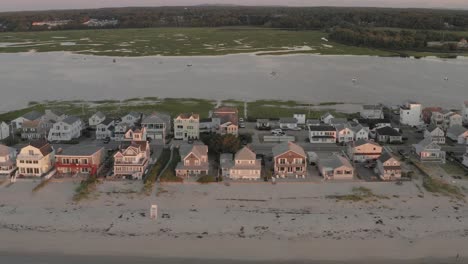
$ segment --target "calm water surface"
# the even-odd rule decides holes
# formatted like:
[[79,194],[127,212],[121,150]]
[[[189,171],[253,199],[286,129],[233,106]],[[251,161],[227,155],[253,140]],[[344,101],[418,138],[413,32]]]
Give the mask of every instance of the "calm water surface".
[[[135,97],[155,96],[160,97],[189,97],[219,99],[288,99],[308,102],[341,101],[356,103],[368,103],[379,102],[397,104],[407,99],[419,100],[425,104],[437,104],[448,107],[460,107],[462,100],[468,100],[468,59],[445,60],[439,59],[423,59],[385,58],[362,56],[320,56],[316,55],[270,56],[238,55],[203,57],[164,57],[118,58],[104,57],[55,52],[45,53],[0,54],[0,112],[22,107],[32,100],[81,99],[91,100],[106,99],[125,99]],[[358,80],[353,83],[353,77]]]

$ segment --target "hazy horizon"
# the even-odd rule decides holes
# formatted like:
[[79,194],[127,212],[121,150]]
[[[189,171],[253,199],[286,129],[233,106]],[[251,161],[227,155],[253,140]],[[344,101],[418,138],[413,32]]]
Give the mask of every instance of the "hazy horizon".
[[282,0],[188,0],[78,0],[15,0],[8,3],[0,3],[0,11],[46,10],[53,9],[74,9],[114,7],[139,6],[186,6],[205,4],[222,4],[245,5],[255,6],[262,5],[299,6],[321,6],[368,7],[383,7],[406,8],[423,8],[468,9],[468,1],[464,0],[288,0],[287,2]]

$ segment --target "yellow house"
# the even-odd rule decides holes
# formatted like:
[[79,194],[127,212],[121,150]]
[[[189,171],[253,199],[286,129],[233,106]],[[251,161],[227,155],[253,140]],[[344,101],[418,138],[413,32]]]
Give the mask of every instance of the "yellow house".
[[47,173],[52,170],[55,164],[55,152],[51,145],[47,141],[43,140],[40,140],[32,142],[27,146],[22,148],[17,158],[17,163],[18,171],[17,173],[19,177],[39,177]]

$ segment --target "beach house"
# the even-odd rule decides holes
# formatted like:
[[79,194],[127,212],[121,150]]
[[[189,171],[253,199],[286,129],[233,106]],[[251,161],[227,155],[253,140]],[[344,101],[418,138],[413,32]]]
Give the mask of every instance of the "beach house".
[[328,124],[330,124],[331,119],[335,118],[334,117],[333,115],[328,112],[326,113],[320,117],[320,121],[323,123]]
[[324,179],[329,180],[352,180],[354,176],[354,169],[348,159],[342,156],[337,154],[333,154],[332,156],[323,159],[319,159],[318,164],[318,168],[320,175],[324,177]]
[[119,122],[121,123],[115,124],[114,131],[114,140],[117,141],[121,141],[125,140],[125,136],[129,129],[133,127],[129,124],[124,122]]
[[256,154],[249,148],[245,146],[234,155],[233,166],[229,170],[229,177],[233,179],[241,179],[256,180],[260,179],[261,175],[261,160],[256,158]]
[[298,121],[296,118],[292,117],[284,117],[279,119],[279,127],[282,129],[289,130],[293,130],[297,128],[298,126]]
[[132,112],[134,111],[130,112],[121,118],[121,122],[123,122],[131,125],[132,126],[137,125],[141,120],[142,114],[137,112]]
[[376,160],[379,158],[382,153],[382,146],[375,142],[370,140],[357,140],[359,141],[352,142],[348,144],[347,151],[348,156],[352,161],[357,162],[362,162]]
[[400,133],[395,129],[391,127],[387,126],[376,129],[375,130],[376,136],[376,140],[381,143],[394,143],[398,144],[403,142],[403,138],[401,133]]
[[10,176],[13,174],[17,167],[16,166],[16,159],[17,153],[16,149],[0,144],[0,176]]
[[273,154],[274,164],[274,174],[278,177],[289,177],[293,176],[298,177],[305,177],[307,174],[307,156],[303,148],[296,144],[292,142],[283,142],[283,143],[275,145],[272,150]]
[[25,140],[29,140],[44,139],[48,137],[48,134],[53,124],[51,121],[42,119],[38,119],[33,121],[25,120],[23,123],[21,130],[21,138]]
[[424,134],[424,138],[429,138],[434,142],[438,144],[445,144],[446,140],[445,133],[443,129],[441,127],[431,124],[425,129]]
[[101,113],[103,112],[98,111],[89,118],[88,121],[90,127],[94,128],[99,124],[105,120],[106,118],[105,114]]
[[387,181],[392,180],[396,180],[401,179],[402,170],[400,161],[397,159],[392,155],[385,151],[379,158],[377,161],[376,170],[381,180]]
[[118,151],[114,156],[114,176],[132,179],[141,179],[145,173],[149,163],[150,155],[150,147],[148,141],[132,141],[129,146]]
[[346,143],[354,141],[355,137],[355,133],[354,132],[349,124],[338,124],[340,125],[335,125],[337,141],[339,143]]
[[465,127],[458,125],[457,125],[449,128],[448,127],[447,133],[447,137],[453,141],[459,144],[468,144],[468,129],[465,128]]
[[337,132],[335,128],[335,127],[328,125],[310,125],[308,126],[309,134],[309,142],[312,143],[336,143]]
[[178,140],[182,140],[186,141],[190,139],[194,140],[199,139],[200,133],[199,127],[200,125],[200,118],[198,114],[188,113],[183,114],[179,114],[174,120],[174,139]]
[[155,112],[150,115],[146,117],[142,120],[141,125],[142,127],[146,128],[147,136],[148,138],[152,139],[163,140],[164,143],[166,137],[170,131],[171,127],[171,119],[169,115],[164,113],[156,112]]
[[410,101],[399,107],[401,108],[400,109],[400,124],[405,125],[416,127],[422,124],[422,105],[419,103]]
[[128,128],[122,140],[125,141],[143,141],[147,140],[147,134],[146,129],[145,127],[141,128],[135,127],[130,127],[132,128]]
[[115,122],[114,120],[110,118],[107,118],[97,125],[96,126],[96,139],[100,140],[103,139],[109,138],[110,139],[114,138],[115,128]]
[[58,122],[53,125],[49,132],[48,137],[48,141],[70,141],[79,138],[83,129],[83,123],[81,119],[77,117],[73,116],[69,116],[63,120]]
[[429,138],[426,138],[417,144],[413,144],[413,151],[419,159],[422,162],[426,162],[445,163],[445,159],[446,155],[445,151],[442,151],[441,146],[434,142]]
[[43,119],[44,115],[44,114],[37,111],[31,111],[11,121],[11,122],[13,129],[21,129],[24,122],[27,121],[34,121],[39,119]]
[[219,118],[219,126],[217,129],[217,133],[222,135],[231,134],[237,136],[238,134],[238,124],[239,120],[238,115],[238,109],[233,107],[226,107],[225,106],[214,109],[212,116],[213,119],[217,118],[218,120]]
[[10,126],[5,122],[0,122],[0,140],[6,139],[6,138],[10,136]]
[[361,110],[360,113],[361,118],[368,119],[380,119],[384,118],[383,107],[380,105],[363,105]]
[[64,149],[57,149],[56,158],[56,164],[55,164],[57,172],[60,176],[72,176],[77,175],[92,176],[96,176],[100,170],[102,165],[105,158],[105,152],[103,147],[91,146],[87,146],[73,145]]
[[179,151],[181,161],[177,164],[176,169],[176,176],[182,177],[186,177],[207,175],[209,170],[208,153],[208,146],[201,144],[195,144],[193,145],[184,145],[180,146]]
[[28,145],[21,149],[18,155],[16,160],[16,164],[18,168],[17,175],[20,177],[38,177],[42,176],[50,171],[54,168],[55,164],[55,152],[53,148],[47,141],[42,139],[42,140],[33,141]]
[[358,124],[356,125],[351,127],[351,129],[354,133],[354,141],[361,140],[365,140],[369,139],[369,128],[361,125],[362,124]]
[[294,117],[297,121],[297,124],[300,125],[305,125],[306,123],[306,114],[293,114],[293,119]]

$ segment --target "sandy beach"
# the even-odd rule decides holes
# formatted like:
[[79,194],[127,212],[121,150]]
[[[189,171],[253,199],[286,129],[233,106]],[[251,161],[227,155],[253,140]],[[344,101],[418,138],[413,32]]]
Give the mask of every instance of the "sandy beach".
[[[58,263],[66,256],[76,256],[75,261],[92,256],[103,259],[99,263],[119,263],[129,257],[136,257],[137,263],[150,263],[153,259],[164,263],[184,263],[194,259],[220,261],[267,261],[271,263],[314,260],[318,263],[367,260],[376,263],[466,263],[468,259],[466,244],[468,240],[468,208],[464,201],[452,200],[446,197],[438,197],[424,191],[418,181],[404,183],[403,187],[390,183],[287,183],[274,185],[267,183],[245,184],[212,184],[208,185],[190,184],[169,184],[158,186],[151,196],[140,195],[141,183],[133,182],[107,182],[100,184],[90,200],[74,203],[72,198],[77,182],[52,182],[35,194],[31,191],[38,182],[26,181],[0,187],[0,263],[29,263],[20,259],[28,256],[43,257],[47,263]],[[362,186],[371,189],[379,198],[360,202],[340,201],[329,196],[351,193],[352,188]],[[160,208],[158,220],[149,219],[149,206],[156,202]],[[465,182],[459,182],[464,186],[468,186]]]

